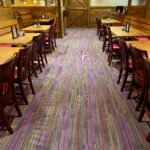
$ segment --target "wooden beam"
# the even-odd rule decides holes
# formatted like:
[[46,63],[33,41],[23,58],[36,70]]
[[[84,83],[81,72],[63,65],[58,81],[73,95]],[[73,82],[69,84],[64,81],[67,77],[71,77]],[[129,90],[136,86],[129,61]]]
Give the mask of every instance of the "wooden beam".
[[81,0],[76,0],[84,7],[87,8],[87,5],[80,1]]

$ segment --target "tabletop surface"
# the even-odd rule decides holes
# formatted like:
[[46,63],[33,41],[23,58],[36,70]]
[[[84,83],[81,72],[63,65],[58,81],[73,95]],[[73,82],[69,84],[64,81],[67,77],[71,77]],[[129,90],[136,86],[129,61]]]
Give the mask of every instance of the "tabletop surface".
[[39,32],[48,30],[50,27],[50,25],[41,25],[38,27],[34,26],[36,25],[32,25],[30,26],[29,26],[25,28],[22,29],[23,31],[28,32],[32,31],[35,32],[39,31]]
[[4,64],[2,63],[6,62],[14,56],[15,56],[15,53],[18,53],[21,48],[22,47],[7,47],[3,48],[0,48],[0,64]]
[[148,58],[150,58],[150,41],[126,41],[126,44],[129,45],[131,44],[132,46],[142,50],[146,50],[148,53]]
[[128,32],[126,32],[122,30],[123,28],[123,26],[114,26],[110,27],[110,28],[113,34],[119,37],[142,37],[140,36],[149,37],[150,35],[150,34],[137,29],[132,27],[130,27],[130,31]]
[[39,35],[39,33],[25,33],[25,36],[19,37],[15,39],[12,38],[12,34],[10,33],[0,36],[0,44],[7,44],[18,45],[22,46],[26,45],[31,42],[33,37]]
[[108,23],[112,24],[115,23],[113,24],[117,23],[121,23],[121,21],[115,19],[111,19],[109,18],[107,19],[101,19],[102,24],[110,24]]

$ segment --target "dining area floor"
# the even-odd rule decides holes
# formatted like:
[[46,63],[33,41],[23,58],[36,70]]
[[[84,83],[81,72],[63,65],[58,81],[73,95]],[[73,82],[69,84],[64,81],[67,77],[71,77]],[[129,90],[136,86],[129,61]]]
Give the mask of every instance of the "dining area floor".
[[42,150],[40,149],[47,150],[146,150],[150,149],[150,145],[145,138],[150,129],[148,125],[150,123],[147,116],[145,115],[142,122],[138,123],[137,119],[139,112],[135,111],[136,103],[133,99],[127,99],[127,91],[120,93],[120,85],[117,84],[117,80],[119,72],[116,68],[115,61],[112,66],[108,66],[106,53],[102,52],[102,41],[99,41],[96,35],[96,29],[84,28],[80,29],[67,29],[67,35],[62,39],[57,39],[57,48],[53,54],[47,54],[48,64],[43,70],[43,72],[38,74],[38,78],[32,77],[34,86],[36,93],[35,95],[29,94],[28,98],[29,102],[29,105],[20,105],[23,117],[15,117],[11,124],[14,132],[11,136],[6,130],[0,131],[0,149],[10,150]]

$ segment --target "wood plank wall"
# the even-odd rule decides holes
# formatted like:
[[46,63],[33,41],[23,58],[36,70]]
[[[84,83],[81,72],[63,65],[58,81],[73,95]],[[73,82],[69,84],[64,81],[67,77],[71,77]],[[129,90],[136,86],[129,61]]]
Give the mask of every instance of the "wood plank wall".
[[0,10],[0,22],[4,22],[3,21],[12,19],[12,12],[10,7],[1,7]]
[[[90,4],[90,0],[66,0],[66,9],[68,10],[69,14],[69,15],[67,18],[67,27],[94,27],[95,25],[95,21],[96,17],[103,18],[109,17],[112,18],[116,18],[119,16],[116,16],[115,11],[115,7],[91,7]],[[131,6],[131,0],[129,0],[128,9],[127,15],[139,17],[146,18],[150,18],[150,0],[147,0],[147,6]],[[124,16],[120,16],[118,17],[122,17]]]

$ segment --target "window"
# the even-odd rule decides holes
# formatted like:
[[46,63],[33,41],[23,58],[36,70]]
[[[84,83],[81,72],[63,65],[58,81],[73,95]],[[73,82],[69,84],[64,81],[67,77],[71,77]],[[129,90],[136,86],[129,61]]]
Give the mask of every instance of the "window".
[[128,6],[128,0],[91,0],[91,6]]

